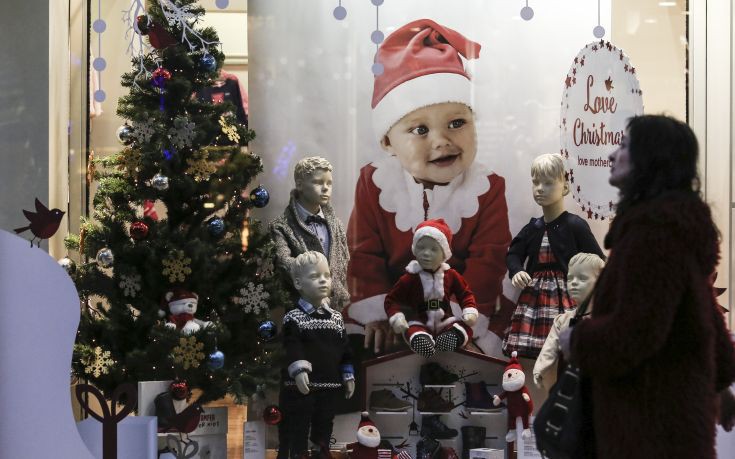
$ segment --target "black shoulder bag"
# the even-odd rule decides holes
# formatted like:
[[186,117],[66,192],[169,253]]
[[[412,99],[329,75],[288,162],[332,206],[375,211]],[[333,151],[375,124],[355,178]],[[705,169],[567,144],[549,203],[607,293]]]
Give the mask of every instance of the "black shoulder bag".
[[[536,415],[533,425],[537,448],[544,458],[553,459],[569,459],[585,457],[585,449],[593,448],[591,426],[590,420],[585,418],[584,403],[588,403],[583,388],[588,383],[577,366],[568,361],[566,368],[557,382],[550,391],[549,396]],[[570,322],[570,328],[585,314],[592,296],[591,293],[586,300],[579,306],[574,318]]]

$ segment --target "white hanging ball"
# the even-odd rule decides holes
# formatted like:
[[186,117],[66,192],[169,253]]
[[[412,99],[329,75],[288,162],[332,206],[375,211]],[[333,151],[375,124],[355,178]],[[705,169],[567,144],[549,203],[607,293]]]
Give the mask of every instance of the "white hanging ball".
[[384,0],[371,0],[372,4],[376,6],[379,6],[383,4]]
[[100,89],[101,90],[96,90],[94,93],[94,100],[98,102],[102,102],[106,99],[106,95],[105,91]]
[[524,6],[521,10],[520,14],[521,18],[527,21],[531,20],[534,16],[534,12],[532,8],[528,6]]
[[597,38],[603,38],[605,34],[605,29],[601,25],[597,25],[593,30],[593,35]]
[[216,0],[215,3],[215,4],[219,9],[223,9],[227,8],[229,4],[229,0]]
[[379,44],[383,42],[384,40],[384,36],[383,32],[379,30],[376,30],[372,32],[371,37],[371,41],[375,44]]
[[344,20],[347,15],[347,11],[343,6],[339,6],[334,9],[333,13],[334,17],[338,20]]
[[106,67],[106,61],[103,57],[98,57],[94,59],[93,64],[93,68],[98,71],[103,71]]
[[373,74],[377,76],[382,75],[384,71],[384,67],[383,64],[377,62],[373,64],[371,69]]

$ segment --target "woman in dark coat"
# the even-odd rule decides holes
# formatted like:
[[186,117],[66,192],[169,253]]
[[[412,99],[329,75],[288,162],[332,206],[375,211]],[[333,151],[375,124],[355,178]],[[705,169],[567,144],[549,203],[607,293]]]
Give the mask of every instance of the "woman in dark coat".
[[698,146],[694,134],[686,124],[665,116],[641,116],[630,119],[621,147],[609,156],[612,163],[610,183],[621,190],[617,213],[604,244],[611,251],[608,262],[597,283],[592,317],[577,324],[562,344],[590,379],[594,432],[597,458],[634,458],[699,459],[715,458],[715,426],[719,400],[718,393],[735,380],[735,359],[732,341],[714,301],[713,289],[708,280],[719,260],[718,233],[707,205],[700,196],[697,169]]

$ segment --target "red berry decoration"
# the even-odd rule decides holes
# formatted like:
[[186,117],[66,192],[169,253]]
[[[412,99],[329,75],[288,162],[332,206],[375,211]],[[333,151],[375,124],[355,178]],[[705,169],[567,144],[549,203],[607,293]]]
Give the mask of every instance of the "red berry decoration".
[[275,405],[269,405],[264,409],[263,414],[263,419],[266,424],[271,425],[276,425],[282,421],[283,415],[279,407]]
[[183,400],[187,398],[189,394],[189,388],[187,382],[184,380],[174,380],[170,385],[169,389],[172,396],[175,400]]
[[149,228],[147,224],[141,221],[136,221],[131,224],[130,229],[130,235],[133,239],[137,240],[141,240],[146,238],[149,232]]
[[165,82],[171,79],[171,73],[166,69],[162,67],[158,67],[152,74],[152,86],[159,88],[164,88]]

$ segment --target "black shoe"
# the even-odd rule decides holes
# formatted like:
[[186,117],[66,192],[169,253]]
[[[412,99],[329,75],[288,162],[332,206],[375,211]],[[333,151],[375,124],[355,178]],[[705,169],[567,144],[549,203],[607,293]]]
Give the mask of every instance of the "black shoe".
[[448,413],[454,408],[454,404],[450,401],[441,396],[439,392],[433,389],[425,389],[420,392],[417,405],[419,412],[438,413]]
[[427,416],[422,416],[422,424],[420,434],[423,437],[429,437],[435,439],[450,439],[456,437],[458,434],[458,430],[447,427],[440,419],[440,415],[431,415]]
[[461,426],[462,440],[462,459],[469,459],[469,451],[472,449],[485,447],[485,442],[486,428],[481,426]]
[[416,449],[416,459],[437,459],[441,450],[441,446],[439,442],[429,437],[423,437],[418,443]]
[[420,373],[420,383],[423,385],[449,385],[453,384],[459,380],[459,376],[445,369],[435,362],[431,362],[421,366]]
[[428,358],[432,357],[436,352],[434,343],[432,338],[424,334],[418,334],[411,338],[409,345],[412,350],[417,354],[422,356]]
[[454,352],[463,344],[464,338],[460,332],[454,328],[449,330],[442,333],[437,337],[436,342],[436,352]]

